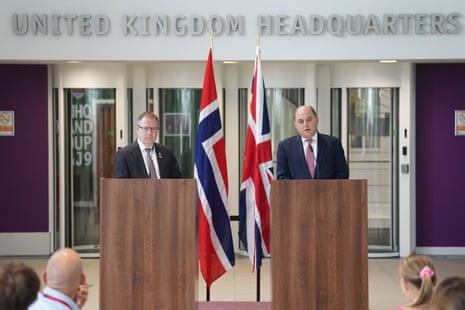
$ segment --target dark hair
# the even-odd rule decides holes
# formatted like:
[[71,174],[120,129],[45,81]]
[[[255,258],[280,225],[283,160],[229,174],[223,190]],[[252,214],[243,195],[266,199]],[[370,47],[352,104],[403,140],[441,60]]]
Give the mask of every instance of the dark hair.
[[5,309],[26,310],[34,301],[40,288],[40,279],[33,269],[21,262],[10,262],[0,266],[0,309]]
[[445,279],[439,284],[434,294],[432,303],[434,309],[439,310],[461,310],[465,309],[465,277],[457,276],[453,276]]

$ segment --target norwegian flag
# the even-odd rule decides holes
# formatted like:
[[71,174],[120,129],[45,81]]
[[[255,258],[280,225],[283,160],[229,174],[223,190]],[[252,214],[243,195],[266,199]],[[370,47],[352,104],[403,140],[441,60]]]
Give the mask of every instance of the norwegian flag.
[[252,271],[261,267],[261,258],[270,254],[270,197],[271,181],[273,178],[273,170],[271,146],[271,137],[264,82],[261,69],[260,49],[257,45],[254,74],[251,89],[251,95],[249,103],[248,124],[246,138],[245,153],[243,167],[243,173],[240,191],[240,196],[239,215],[240,219],[239,228],[239,236],[241,241],[246,247],[249,258],[252,263]]
[[208,288],[218,278],[235,265],[235,260],[229,215],[227,207],[228,191],[228,182],[224,136],[223,135],[212,61],[212,51],[210,47],[205,73],[201,100],[198,133],[195,157],[195,178],[197,182],[199,205],[199,256],[201,272]]

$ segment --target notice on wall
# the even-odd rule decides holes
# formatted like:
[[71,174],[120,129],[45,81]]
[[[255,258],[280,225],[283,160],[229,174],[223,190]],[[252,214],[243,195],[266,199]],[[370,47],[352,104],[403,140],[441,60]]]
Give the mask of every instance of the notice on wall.
[[14,111],[0,111],[0,136],[14,136]]
[[465,135],[465,110],[456,110],[455,113],[455,135],[457,136],[461,135]]

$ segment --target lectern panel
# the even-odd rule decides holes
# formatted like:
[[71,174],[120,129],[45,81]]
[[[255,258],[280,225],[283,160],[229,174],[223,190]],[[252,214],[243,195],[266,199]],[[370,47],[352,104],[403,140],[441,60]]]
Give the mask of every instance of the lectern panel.
[[272,222],[272,251],[271,255],[272,279],[272,309],[339,310],[368,309],[368,253],[367,230],[367,185],[366,180],[281,180],[272,182],[271,196]]
[[197,261],[195,216],[196,212],[196,192],[194,179],[184,179],[154,180],[148,179],[101,179],[101,221],[100,282],[100,309],[125,309],[195,309],[197,292],[198,265]]

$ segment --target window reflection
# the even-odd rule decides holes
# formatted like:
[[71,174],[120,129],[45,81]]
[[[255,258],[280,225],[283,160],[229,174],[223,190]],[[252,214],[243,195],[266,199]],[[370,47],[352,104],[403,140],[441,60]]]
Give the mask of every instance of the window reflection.
[[202,89],[183,89],[174,88],[172,89],[160,89],[160,116],[159,114],[160,139],[161,143],[171,148],[177,159],[184,177],[191,178],[194,176],[194,155],[197,133],[199,112],[200,106]]
[[395,136],[397,125],[394,120],[398,117],[392,111],[397,111],[398,99],[398,89],[390,88],[352,88],[347,90],[348,100],[348,154],[351,179],[367,179],[368,185],[368,240],[370,253],[381,252],[387,253],[397,251],[397,241],[394,237],[396,224],[395,217],[397,211],[396,184],[397,174],[395,157],[397,146],[397,140]]
[[349,137],[350,146],[354,148],[379,149],[383,147],[382,142],[383,137],[389,137],[390,133],[390,125],[391,119],[390,115],[391,101],[391,89],[358,88],[360,89],[349,89],[349,100],[350,104],[349,111]]
[[[304,88],[266,88],[266,97],[271,129],[272,150],[273,156],[273,162],[276,162],[276,153],[278,143],[283,139],[296,134],[297,132],[294,126],[294,113],[297,107],[304,104]],[[240,137],[240,176],[242,176],[242,170],[245,141],[246,137],[248,110],[249,100],[247,88],[238,89],[239,93],[239,101],[240,115],[239,119]]]
[[99,215],[98,202],[99,184],[98,180],[102,177],[112,177],[114,169],[115,149],[115,103],[116,93],[115,89],[90,89],[75,88],[71,89],[64,89],[65,99],[69,129],[68,135],[69,139],[70,169],[71,169],[67,183],[72,189],[70,201],[72,205],[67,205],[67,213],[70,218],[71,225],[72,246],[81,253],[86,252],[91,253],[98,252],[99,246]]

